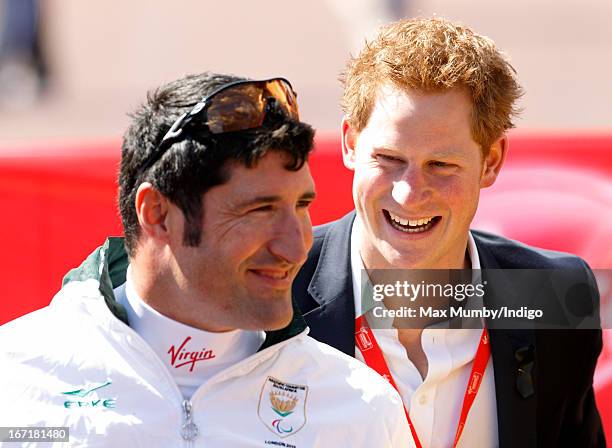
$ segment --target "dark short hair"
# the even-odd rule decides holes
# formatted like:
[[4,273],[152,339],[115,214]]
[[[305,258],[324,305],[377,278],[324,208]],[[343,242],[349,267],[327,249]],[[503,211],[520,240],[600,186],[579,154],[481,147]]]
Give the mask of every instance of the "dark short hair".
[[202,74],[190,75],[167,84],[148,93],[146,101],[131,116],[132,122],[123,139],[119,178],[119,207],[124,230],[126,247],[130,256],[134,256],[140,232],[140,227],[135,208],[135,194],[141,182],[149,182],[165,196],[182,210],[186,220],[183,240],[186,245],[199,246],[201,237],[201,226],[203,214],[202,195],[211,188],[226,182],[230,174],[229,165],[233,162],[252,168],[268,151],[278,151],[287,155],[287,170],[299,170],[306,161],[313,146],[314,131],[308,124],[276,115],[274,120],[266,120],[261,127],[246,131],[203,136],[190,133],[187,138],[174,144],[150,167],[143,170],[146,162],[163,137],[180,115],[190,110],[204,97],[223,85],[246,78],[207,72]]

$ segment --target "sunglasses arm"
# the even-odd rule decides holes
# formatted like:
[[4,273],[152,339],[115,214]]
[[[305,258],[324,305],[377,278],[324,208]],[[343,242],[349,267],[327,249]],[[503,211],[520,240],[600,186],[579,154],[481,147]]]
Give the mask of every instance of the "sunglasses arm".
[[189,113],[183,113],[174,123],[168,131],[164,136],[160,144],[168,140],[173,139],[179,136],[182,132],[182,126],[185,119]]

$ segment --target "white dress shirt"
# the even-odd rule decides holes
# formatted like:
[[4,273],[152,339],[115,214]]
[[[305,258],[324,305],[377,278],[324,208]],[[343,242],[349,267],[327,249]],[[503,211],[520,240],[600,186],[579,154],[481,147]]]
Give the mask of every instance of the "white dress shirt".
[[[453,329],[425,328],[421,337],[421,343],[428,362],[428,370],[424,381],[415,366],[407,356],[405,348],[399,341],[397,329],[373,329],[373,333],[379,345],[411,419],[423,448],[449,448],[453,445],[467,384],[482,331],[481,329]],[[498,446],[497,412],[492,359],[490,357],[480,388],[469,413],[458,447],[468,448],[485,448]],[[356,217],[351,234],[351,265],[356,316],[361,316],[361,274],[364,269],[358,246],[359,218]],[[479,255],[473,238],[470,232],[468,242],[468,252],[473,270],[480,269]],[[356,359],[364,360],[359,349],[355,347]],[[372,310],[365,314],[368,321],[373,322]]]

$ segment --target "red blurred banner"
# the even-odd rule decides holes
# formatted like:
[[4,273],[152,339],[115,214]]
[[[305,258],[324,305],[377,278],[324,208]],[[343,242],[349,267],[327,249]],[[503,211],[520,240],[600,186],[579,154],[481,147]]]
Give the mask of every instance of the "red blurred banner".
[[[0,235],[0,246],[3,250],[0,277],[3,287],[0,309],[0,324],[47,305],[60,286],[63,275],[78,264],[109,235],[119,235],[121,230],[116,198],[120,141],[97,143],[75,143],[63,145],[37,145],[30,148],[5,148],[0,150],[0,200],[4,214]],[[483,191],[474,227],[491,230],[531,245],[575,253],[586,259],[592,267],[612,269],[612,134],[580,134],[538,133],[528,134],[512,133],[510,140],[510,151],[504,168],[495,186]],[[352,209],[351,188],[352,174],[343,167],[338,136],[319,136],[310,164],[317,187],[318,197],[312,207],[313,224],[319,224],[337,218]],[[604,420],[608,437],[612,437],[612,341],[610,331],[606,331],[604,348],[595,377],[598,404]]]

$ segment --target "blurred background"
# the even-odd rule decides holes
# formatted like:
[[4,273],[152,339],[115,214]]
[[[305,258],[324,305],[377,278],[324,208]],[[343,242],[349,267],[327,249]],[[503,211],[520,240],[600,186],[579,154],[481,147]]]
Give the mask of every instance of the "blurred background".
[[[497,0],[313,0],[305,3],[274,0],[216,2],[197,0],[164,1],[158,0],[0,0],[0,202],[4,216],[0,222],[0,284],[0,324],[47,304],[58,289],[64,272],[76,265],[108,235],[121,233],[115,199],[121,136],[129,122],[128,114],[144,99],[146,91],[184,75],[208,70],[257,77],[286,76],[298,92],[302,118],[317,128],[317,149],[311,163],[320,197],[311,210],[315,224],[337,218],[352,208],[350,193],[351,174],[342,167],[338,143],[341,87],[337,80],[349,54],[357,52],[382,23],[404,17],[436,15],[457,20],[492,38],[509,56],[527,93],[520,103],[524,111],[511,135],[510,156],[496,186],[483,192],[475,227],[489,229],[537,246],[577,253],[598,269],[604,312],[610,309],[612,254],[612,2],[608,0]],[[609,331],[595,379],[597,398],[608,436],[612,439],[612,340]]]
[[497,0],[315,0],[303,3],[274,0],[217,2],[197,0],[170,2],[158,0],[87,0],[1,0],[0,5],[2,48],[0,55],[0,141],[3,145],[36,141],[112,138],[120,136],[128,123],[127,112],[134,109],[147,90],[186,74],[210,70],[260,77],[283,75],[291,80],[299,94],[303,119],[322,131],[336,131],[342,115],[338,106],[341,91],[337,78],[350,52],[356,52],[379,25],[399,17],[436,15],[459,20],[490,37],[509,54],[525,88],[524,112],[517,126],[522,129],[609,129],[612,123],[612,87],[609,76],[612,71],[612,3],[608,0]]

